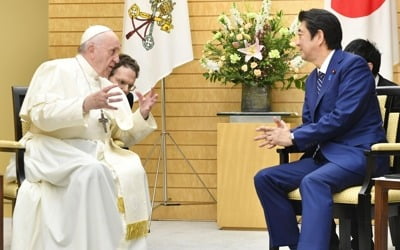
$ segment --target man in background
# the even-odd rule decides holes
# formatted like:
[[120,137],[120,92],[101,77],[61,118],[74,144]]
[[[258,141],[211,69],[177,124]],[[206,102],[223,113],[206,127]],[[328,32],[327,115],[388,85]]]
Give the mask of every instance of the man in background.
[[[134,96],[132,92],[135,88],[135,82],[139,75],[140,67],[135,59],[125,54],[119,54],[119,62],[115,64],[108,78],[112,82],[119,86],[126,96],[128,101],[131,108],[133,107],[134,100]],[[152,108],[158,99],[158,95],[157,95],[152,88],[145,98],[139,91],[135,91],[135,93],[138,98],[139,108],[140,112],[145,119],[147,119]],[[117,140],[113,140],[124,149],[128,149],[123,143]]]
[[109,80],[114,83],[118,85],[123,91],[126,95],[129,103],[132,108],[134,100],[132,91],[134,91],[135,87],[135,80],[139,77],[140,67],[135,59],[134,59],[128,55],[124,54],[119,54],[119,61],[113,68],[109,76]]
[[[127,97],[130,107],[132,108],[134,100],[132,91],[135,90],[135,82],[139,75],[140,68],[136,60],[128,55],[124,54],[119,54],[119,62],[115,64],[109,75],[108,79],[112,82],[118,85]],[[149,113],[156,102],[158,98],[158,94],[155,93],[153,89],[145,96],[139,91],[134,91],[138,99],[139,107],[141,113],[144,118],[147,119]]]
[[[368,66],[375,78],[376,86],[398,86],[397,84],[385,78],[379,74],[381,63],[381,54],[375,45],[371,41],[363,39],[355,39],[346,46],[344,50],[351,53],[358,55],[364,58],[367,62]],[[394,102],[395,107],[400,107],[400,99],[395,97]],[[386,108],[388,104],[388,100],[387,99],[385,106]]]

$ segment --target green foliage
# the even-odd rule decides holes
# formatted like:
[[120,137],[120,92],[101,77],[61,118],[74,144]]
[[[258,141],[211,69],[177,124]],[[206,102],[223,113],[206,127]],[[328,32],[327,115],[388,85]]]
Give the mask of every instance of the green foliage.
[[299,55],[296,47],[293,41],[298,28],[298,23],[297,18],[289,28],[283,26],[283,13],[281,10],[274,15],[269,14],[270,4],[270,0],[263,0],[260,13],[250,12],[240,12],[234,3],[231,9],[229,18],[226,14],[220,15],[218,19],[220,26],[218,30],[212,32],[214,36],[204,46],[202,58],[200,60],[201,65],[208,70],[202,75],[212,82],[219,82],[223,84],[227,83],[276,87],[275,84],[279,82],[283,83],[283,88],[289,88],[294,84],[297,88],[304,89],[304,81],[307,76],[299,76],[297,73],[299,69],[304,63]]

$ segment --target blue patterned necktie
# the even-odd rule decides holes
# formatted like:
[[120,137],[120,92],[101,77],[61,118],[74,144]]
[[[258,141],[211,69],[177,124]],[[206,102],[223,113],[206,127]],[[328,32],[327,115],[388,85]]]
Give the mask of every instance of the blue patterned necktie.
[[319,71],[318,70],[317,86],[317,93],[319,94],[322,87],[323,82],[325,74],[323,72]]

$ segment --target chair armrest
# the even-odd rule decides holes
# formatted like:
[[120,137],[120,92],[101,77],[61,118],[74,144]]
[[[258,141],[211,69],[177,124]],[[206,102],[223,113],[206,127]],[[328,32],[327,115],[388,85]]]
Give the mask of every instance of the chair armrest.
[[301,153],[305,151],[300,150],[296,147],[292,146],[290,146],[288,147],[277,148],[277,152],[279,153],[283,152],[281,153]]
[[19,187],[25,178],[24,163],[24,155],[25,149],[24,145],[17,141],[0,140],[0,152],[15,152],[16,154],[16,173],[18,185]]
[[300,153],[305,152],[298,149],[298,148],[294,146],[290,146],[290,147],[277,148],[277,153],[279,154],[280,164],[287,163],[289,162],[289,154],[292,153]]
[[19,149],[24,149],[24,146],[22,144],[17,141],[0,140],[0,151],[5,152],[15,152]]
[[392,156],[395,155],[400,155],[400,143],[377,143],[372,145],[370,150],[365,150],[365,154],[367,158],[367,162],[366,171],[363,183],[359,193],[359,195],[365,195],[370,194],[374,181],[371,179],[375,176],[373,174],[375,171],[376,161],[376,157],[382,155]]
[[377,143],[371,146],[371,151],[377,151],[384,152],[392,154],[396,154],[396,150],[397,151],[398,151],[397,153],[400,154],[400,143]]

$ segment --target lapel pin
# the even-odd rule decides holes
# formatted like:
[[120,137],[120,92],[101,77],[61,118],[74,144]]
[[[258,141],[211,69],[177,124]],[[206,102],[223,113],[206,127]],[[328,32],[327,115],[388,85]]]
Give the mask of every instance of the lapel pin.
[[334,76],[336,73],[336,71],[334,68],[328,78],[329,82],[331,79],[333,74]]

